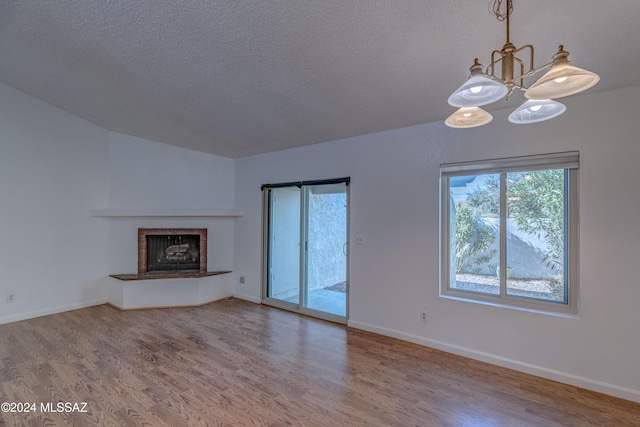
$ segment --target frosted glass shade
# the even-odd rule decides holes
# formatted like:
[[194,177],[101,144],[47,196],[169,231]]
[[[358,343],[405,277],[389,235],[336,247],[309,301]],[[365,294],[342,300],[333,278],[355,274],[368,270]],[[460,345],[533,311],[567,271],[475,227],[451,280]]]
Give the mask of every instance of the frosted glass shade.
[[469,107],[480,106],[492,103],[505,97],[508,91],[507,87],[501,83],[482,76],[474,76],[470,78],[451,95],[448,99],[449,105],[456,107]]
[[508,120],[512,123],[519,124],[536,123],[554,118],[564,113],[566,109],[565,105],[555,101],[546,99],[547,100],[528,100],[510,114]]
[[554,66],[543,76],[538,80],[526,91],[524,96],[528,99],[554,99],[569,96],[583,91],[595,85],[600,79],[598,75],[592,72],[569,65],[569,63],[565,62]]
[[471,128],[484,125],[492,121],[493,117],[491,114],[477,107],[471,107],[467,108],[461,108],[454,113],[445,120],[446,125],[453,128]]

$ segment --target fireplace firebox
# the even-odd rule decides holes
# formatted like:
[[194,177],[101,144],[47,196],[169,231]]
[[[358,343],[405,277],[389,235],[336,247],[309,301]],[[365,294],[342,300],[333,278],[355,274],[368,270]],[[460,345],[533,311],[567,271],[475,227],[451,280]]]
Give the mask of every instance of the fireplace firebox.
[[207,272],[207,229],[169,229],[155,228],[151,229],[139,228],[138,233],[138,274],[148,273],[179,272]]

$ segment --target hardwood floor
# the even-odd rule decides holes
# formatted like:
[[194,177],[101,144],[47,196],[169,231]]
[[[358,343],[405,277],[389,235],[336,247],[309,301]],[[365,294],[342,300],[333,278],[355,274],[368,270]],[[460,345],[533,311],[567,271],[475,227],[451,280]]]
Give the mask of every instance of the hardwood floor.
[[[390,338],[348,328],[264,306],[240,301],[221,301],[203,307],[122,312],[105,305],[0,326],[0,402],[36,403],[36,410],[29,413],[0,413],[0,426],[95,426],[362,426],[640,426],[640,405]],[[62,409],[82,409],[81,402],[86,402],[86,412],[53,412],[59,402],[79,403]]]

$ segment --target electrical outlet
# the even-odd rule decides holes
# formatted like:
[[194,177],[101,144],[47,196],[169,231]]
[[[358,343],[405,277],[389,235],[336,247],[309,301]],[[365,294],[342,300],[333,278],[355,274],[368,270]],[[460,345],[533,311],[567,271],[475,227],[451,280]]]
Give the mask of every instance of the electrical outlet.
[[364,245],[364,238],[360,236],[356,236],[355,240],[355,244],[358,245]]
[[10,303],[14,301],[15,297],[15,293],[13,291],[9,291],[7,294],[6,299],[7,303]]
[[239,278],[239,282],[242,284],[246,283],[245,282],[245,276],[240,276]]
[[421,321],[423,322],[427,322],[427,313],[426,311],[422,311],[421,314]]

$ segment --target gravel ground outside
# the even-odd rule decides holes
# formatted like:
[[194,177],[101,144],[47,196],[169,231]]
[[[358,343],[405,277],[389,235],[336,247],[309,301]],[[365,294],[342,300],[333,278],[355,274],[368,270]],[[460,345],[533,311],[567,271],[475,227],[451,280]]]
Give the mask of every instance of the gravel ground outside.
[[[545,300],[559,301],[563,300],[562,296],[554,294],[549,280],[535,280],[509,279],[509,295],[526,297]],[[466,290],[491,294],[496,295],[500,294],[499,287],[499,280],[496,276],[491,276],[468,274],[456,274],[456,288],[462,290]],[[338,292],[346,292],[346,282],[341,282],[323,289]]]
[[323,289],[336,292],[346,293],[346,280],[345,282],[341,282]]
[[[509,295],[556,301],[563,301],[562,295],[554,295],[553,289],[549,280],[540,280],[508,279],[508,291]],[[456,289],[487,293],[497,295],[500,293],[499,288],[499,279],[495,276],[489,276],[469,274],[456,274]]]

